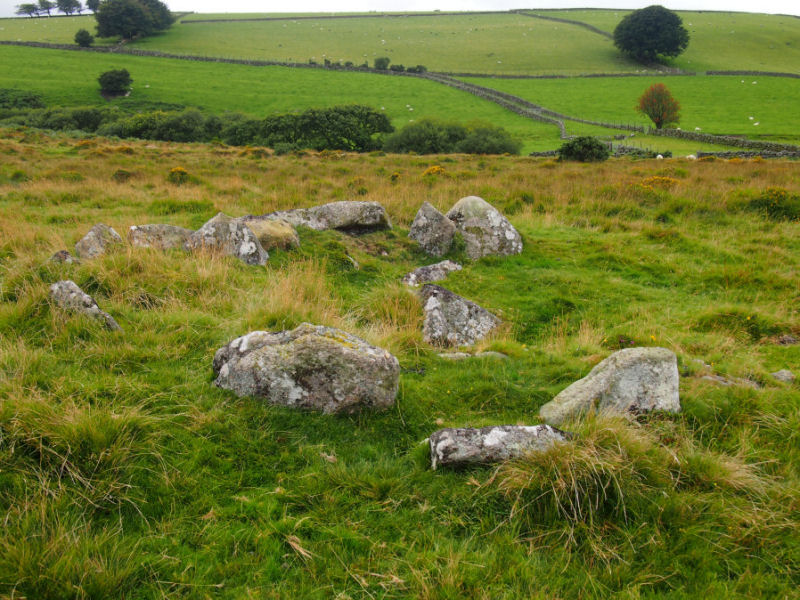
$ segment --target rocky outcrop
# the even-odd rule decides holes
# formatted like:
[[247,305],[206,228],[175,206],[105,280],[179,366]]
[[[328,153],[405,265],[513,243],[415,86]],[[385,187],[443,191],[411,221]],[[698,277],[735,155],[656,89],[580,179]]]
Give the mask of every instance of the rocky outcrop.
[[443,429],[435,432],[429,437],[431,461],[431,466],[434,470],[439,466],[461,466],[477,464],[489,464],[519,458],[527,453],[547,451],[557,443],[569,440],[569,434],[547,425],[535,426],[496,426],[477,429]]
[[455,346],[470,345],[483,338],[493,329],[500,324],[500,320],[482,307],[437,285],[429,284],[423,286],[419,293],[423,303],[424,316],[423,331],[423,339],[428,343],[441,346]]
[[795,381],[796,377],[793,372],[787,369],[782,369],[776,372],[772,373],[771,372],[771,376],[778,381],[786,383],[792,383]]
[[440,281],[446,278],[452,272],[462,270],[462,265],[449,260],[445,260],[436,264],[420,267],[409,273],[403,279],[403,283],[409,286],[415,287],[425,283]]
[[668,349],[641,347],[619,350],[594,367],[586,377],[575,382],[561,392],[550,402],[540,407],[540,415],[547,423],[558,425],[569,419],[592,411],[621,413],[625,414],[655,411],[679,412],[681,408],[679,400],[679,379],[676,355]]
[[131,226],[128,231],[128,241],[133,246],[166,250],[174,248],[182,248],[194,232],[193,230],[166,224],[146,224],[148,225]]
[[76,264],[80,262],[79,259],[74,256],[68,251],[64,249],[56,252],[49,258],[50,262],[59,263],[72,264]]
[[188,251],[208,250],[234,256],[250,265],[264,265],[268,258],[268,254],[263,248],[253,232],[242,222],[222,213],[218,214],[206,223],[189,237],[184,246]]
[[316,230],[323,230],[334,229],[353,234],[359,234],[391,228],[391,224],[383,206],[376,202],[352,201],[338,201],[315,207],[303,209],[296,209],[275,212],[261,217],[268,219],[283,219],[296,227],[303,226]]
[[50,285],[50,296],[54,303],[65,311],[73,313],[80,314],[102,321],[109,330],[121,330],[121,328],[115,320],[107,313],[101,310],[94,299],[82,291],[79,286],[70,280],[63,280]]
[[268,403],[297,408],[318,410],[324,413],[355,412],[366,408],[383,409],[393,406],[398,388],[399,364],[396,358],[386,350],[371,345],[357,337],[337,329],[304,323],[293,330],[274,333],[255,331],[234,340],[216,352],[213,365],[217,387],[233,391],[239,396],[263,397]]
[[509,255],[521,253],[523,248],[521,237],[519,233],[503,215],[483,199],[476,196],[469,196],[459,200],[448,212],[446,216],[453,222],[465,241],[467,255],[472,259],[476,259],[490,255]]
[[268,251],[274,249],[289,250],[300,246],[300,240],[298,234],[293,225],[284,219],[276,218],[266,218],[254,216],[247,216],[239,219],[255,234],[264,249]]
[[75,248],[76,255],[81,259],[92,259],[104,254],[117,244],[122,244],[123,240],[114,229],[104,224],[100,223],[94,226],[83,238],[76,243]]
[[413,220],[409,233],[409,238],[418,242],[423,251],[430,255],[438,257],[442,256],[448,252],[452,246],[456,228],[453,222],[427,202],[424,202]]

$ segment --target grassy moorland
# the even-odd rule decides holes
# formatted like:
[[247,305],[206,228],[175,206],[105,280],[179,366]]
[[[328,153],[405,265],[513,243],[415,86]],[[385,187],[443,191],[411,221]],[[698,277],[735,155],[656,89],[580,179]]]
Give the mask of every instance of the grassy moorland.
[[[800,73],[800,19],[790,16],[743,13],[677,11],[690,34],[690,43],[685,53],[673,61],[673,65],[688,71],[727,70],[752,70]],[[529,11],[535,14],[564,18],[586,23],[611,33],[619,22],[630,11],[618,10],[577,10]]]
[[[781,334],[800,336],[797,277],[800,266],[800,223],[782,219],[776,205],[797,217],[800,182],[795,163],[779,161],[626,161],[586,165],[513,157],[418,157],[324,153],[274,157],[258,149],[77,139],[3,129],[0,144],[0,575],[0,596],[12,598],[516,598],[793,597],[800,582],[800,456],[799,386],[777,383],[768,373],[800,365],[800,347],[775,344]],[[386,413],[331,417],[276,408],[213,388],[210,362],[216,348],[248,330],[291,328],[303,320],[344,328],[396,353],[403,369],[397,406]],[[438,427],[536,422],[538,407],[618,347],[664,345],[679,354],[683,413],[628,421],[592,420],[571,426],[578,440],[542,456],[495,468],[430,472],[423,440]],[[480,346],[508,353],[506,361],[447,362],[421,340],[419,303],[397,280],[414,266],[429,262],[406,237],[406,229],[423,199],[444,210],[467,194],[479,194],[505,212],[524,237],[525,251],[517,257],[480,259],[444,284],[501,315],[508,326]],[[127,247],[81,266],[47,263],[52,251],[71,247],[95,222],[105,222],[124,234],[129,225],[160,221],[196,228],[219,210],[238,215],[351,198],[384,203],[395,229],[358,237],[301,229],[302,249],[272,254],[266,267],[250,267],[232,258],[165,253]],[[48,284],[65,277],[76,281],[119,321],[125,331],[113,334],[55,309],[47,299]],[[175,165],[186,168],[194,180],[179,187],[167,182],[167,172]],[[755,202],[770,187],[786,190],[784,201],[759,208]],[[760,384],[721,386],[700,377],[712,373]],[[422,176],[435,163],[445,168],[445,175]]]
[[800,79],[770,77],[698,76],[690,77],[672,76],[667,78],[647,77],[626,78],[527,80],[468,78],[464,80],[516,95],[567,115],[612,122],[650,124],[649,120],[635,111],[638,98],[652,83],[663,82],[681,104],[681,127],[693,131],[697,126],[707,133],[743,135],[750,137],[771,136],[800,139],[796,125],[800,117]]

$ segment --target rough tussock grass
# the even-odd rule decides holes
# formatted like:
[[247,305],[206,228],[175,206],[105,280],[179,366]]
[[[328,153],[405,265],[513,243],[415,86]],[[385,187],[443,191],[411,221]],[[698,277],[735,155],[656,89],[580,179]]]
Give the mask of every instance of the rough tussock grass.
[[[0,182],[0,510],[0,595],[35,598],[86,597],[466,598],[700,596],[791,596],[799,583],[800,555],[796,545],[800,415],[797,386],[777,383],[768,374],[799,363],[798,346],[776,345],[778,334],[800,334],[797,307],[798,223],[768,219],[748,206],[768,186],[800,192],[794,162],[613,161],[588,167],[523,158],[301,155],[241,157],[237,148],[132,142],[123,154],[117,142],[53,137],[27,131],[6,131],[0,146],[7,169],[23,171],[26,177]],[[397,406],[386,413],[334,417],[295,412],[226,393],[212,386],[211,360],[216,349],[249,330],[291,328],[303,320],[341,327],[395,352],[403,367]],[[537,422],[537,409],[614,350],[633,345],[665,345],[678,353],[684,412],[633,423],[603,419],[574,424],[575,443],[496,469],[430,472],[424,440],[435,428]],[[508,328],[475,347],[508,353],[506,360],[446,361],[421,340],[419,302],[398,280],[414,267],[433,262],[408,241],[405,231],[423,199],[446,211],[461,196],[479,194],[507,214],[526,240],[523,255],[477,260],[442,285],[504,316]],[[124,247],[80,266],[48,263],[52,251],[71,246],[97,221],[112,225],[123,237],[131,224],[162,222],[196,228],[220,210],[237,216],[349,198],[348,183],[357,179],[364,197],[385,204],[395,228],[358,237],[300,229],[300,249],[272,252],[266,267],[251,267],[229,257]],[[121,335],[58,310],[48,300],[48,285],[61,278],[74,279],[122,324]],[[630,186],[654,175],[679,179],[669,190],[641,193]],[[762,388],[717,385],[698,377],[708,374],[756,379]],[[166,174],[181,164],[198,180],[177,187]],[[422,178],[426,168],[444,164],[451,177]],[[82,182],[54,177],[62,168],[80,173]],[[120,167],[136,174],[123,184],[112,179]],[[460,246],[448,258],[465,260]]]

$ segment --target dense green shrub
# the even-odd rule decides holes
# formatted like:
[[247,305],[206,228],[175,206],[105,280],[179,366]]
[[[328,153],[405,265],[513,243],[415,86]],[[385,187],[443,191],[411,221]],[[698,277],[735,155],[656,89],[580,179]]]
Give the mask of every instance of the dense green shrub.
[[85,29],[79,29],[75,35],[74,40],[77,45],[81,47],[90,47],[94,41],[94,36],[90,32]]
[[490,124],[476,123],[467,126],[456,123],[451,123],[430,119],[423,119],[408,125],[385,140],[384,150],[388,152],[400,153],[413,152],[421,154],[448,153],[499,154],[507,153],[518,154],[521,147],[520,143],[512,138],[510,134],[503,129]]
[[390,71],[397,72],[403,72],[406,70],[405,69],[404,65],[400,64],[394,64],[389,67]]
[[423,73],[427,72],[427,68],[423,65],[417,65],[415,66],[411,66],[407,67],[406,71],[410,73]]
[[374,60],[374,68],[378,70],[387,70],[389,66],[390,60],[388,57],[379,57]]
[[102,93],[108,95],[123,95],[129,91],[132,81],[130,73],[125,69],[107,71],[101,74],[98,78],[101,88]]
[[580,136],[567,141],[559,149],[559,160],[566,160],[584,162],[601,162],[607,160],[610,154],[608,146],[596,138],[589,136]]
[[689,40],[689,34],[683,25],[682,20],[677,14],[661,6],[656,5],[634,11],[624,17],[614,30],[614,44],[623,53],[637,60],[656,60],[659,56],[672,57],[677,56],[687,48]]
[[111,37],[118,36],[125,39],[131,39],[152,34],[152,33],[166,29],[174,22],[174,18],[166,5],[158,0],[106,0],[99,3],[95,16],[97,23],[97,32],[100,37]]
[[23,109],[44,108],[45,104],[39,94],[32,92],[21,90],[4,88],[0,88],[0,109]]
[[102,135],[106,135],[130,138],[138,138],[180,142],[201,141],[205,139],[205,118],[198,110],[188,110],[178,113],[171,113],[160,111],[142,113],[104,125],[98,132]]

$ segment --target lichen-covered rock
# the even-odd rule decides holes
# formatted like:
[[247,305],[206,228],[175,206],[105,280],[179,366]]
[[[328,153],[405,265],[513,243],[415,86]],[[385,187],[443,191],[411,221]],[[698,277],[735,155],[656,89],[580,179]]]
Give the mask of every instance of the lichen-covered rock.
[[587,376],[568,386],[551,401],[540,408],[540,415],[547,423],[558,425],[568,419],[592,411],[628,414],[655,411],[679,412],[681,408],[679,398],[679,377],[676,356],[670,349],[639,347],[620,350],[596,365]]
[[63,280],[50,285],[50,296],[55,304],[66,311],[85,315],[103,322],[108,329],[115,330],[121,330],[121,328],[115,320],[107,313],[101,310],[94,299],[82,291],[79,286],[70,280]]
[[206,249],[237,257],[248,265],[264,265],[268,258],[268,254],[263,248],[253,232],[242,222],[220,212],[189,237],[184,246],[187,250],[194,251]]
[[443,280],[452,272],[462,270],[462,265],[449,260],[445,260],[436,264],[420,267],[409,273],[403,279],[403,284],[414,287],[423,284]]
[[772,377],[777,380],[786,383],[792,383],[795,381],[796,377],[793,372],[787,369],[782,369],[776,372],[771,373]]
[[298,234],[293,225],[284,219],[274,218],[267,218],[252,216],[247,216],[239,219],[246,224],[256,236],[264,249],[268,251],[276,248],[285,250],[300,247],[300,240]]
[[505,354],[494,351],[484,351],[473,354],[462,352],[457,352],[439,353],[438,356],[443,359],[455,361],[463,360],[471,358],[477,358],[503,360],[509,357]]
[[49,258],[50,262],[72,264],[76,264],[80,262],[79,259],[74,256],[68,251],[64,249],[56,252]]
[[359,234],[391,228],[391,224],[383,206],[376,202],[354,201],[339,201],[305,209],[296,209],[274,212],[262,218],[283,219],[296,227],[303,226],[316,230],[334,229],[353,234]]
[[409,233],[409,238],[418,242],[423,251],[433,256],[442,256],[448,252],[452,246],[456,228],[453,222],[427,202],[424,202],[413,220]]
[[559,442],[564,442],[570,440],[570,434],[547,425],[535,426],[497,426],[474,429],[469,428],[457,429],[447,428],[435,432],[429,437],[431,461],[431,466],[434,470],[439,466],[459,466],[477,464],[489,464],[519,458],[527,453],[547,451]]
[[467,255],[472,259],[477,259],[489,255],[507,255],[518,254],[522,252],[523,246],[520,234],[507,219],[496,209],[480,197],[474,196],[469,196],[459,200],[446,215],[453,222],[465,241]]
[[122,244],[123,240],[114,229],[104,224],[100,223],[94,226],[83,238],[76,243],[75,248],[76,255],[82,259],[91,259],[106,253],[109,249],[118,244]]
[[182,248],[194,232],[193,230],[166,224],[148,224],[137,226],[130,226],[128,233],[128,240],[131,245],[141,247],[150,247],[162,250],[166,250],[174,248]]
[[366,408],[383,409],[393,406],[398,389],[399,361],[386,350],[371,345],[357,337],[337,329],[305,323],[292,330],[275,333],[256,331],[236,339],[216,352],[213,365],[216,376],[215,386],[233,391],[239,396],[252,396],[266,399],[269,403],[298,408],[318,410],[324,413],[355,412]]
[[422,299],[424,312],[423,339],[428,343],[441,346],[455,346],[470,345],[486,336],[489,332],[500,324],[500,320],[482,307],[437,285],[427,284],[422,287],[419,293]]

